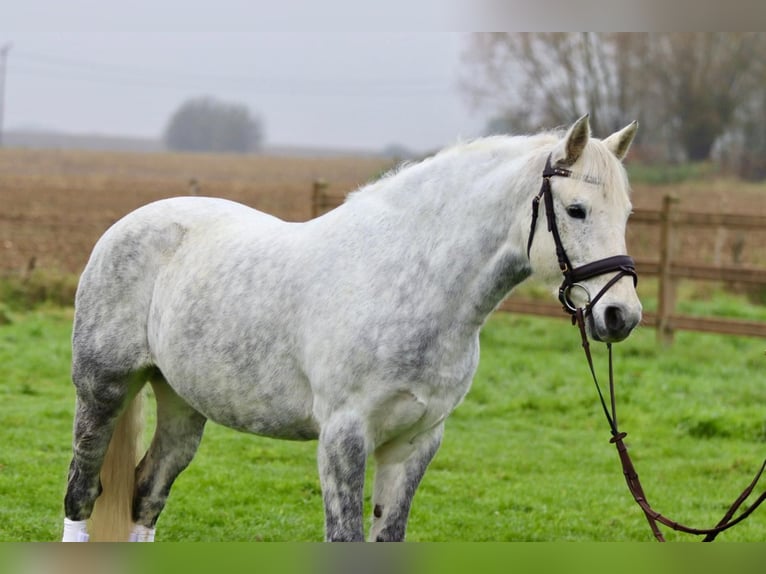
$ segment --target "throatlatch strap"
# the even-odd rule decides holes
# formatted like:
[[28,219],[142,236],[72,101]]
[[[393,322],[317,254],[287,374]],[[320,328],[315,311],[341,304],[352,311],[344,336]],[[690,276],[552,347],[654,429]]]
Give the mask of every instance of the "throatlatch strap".
[[[536,228],[539,212],[539,207],[540,201],[544,192],[545,186],[546,184],[544,180],[543,186],[543,190],[533,199],[532,212],[532,219],[530,228],[530,232],[528,237],[527,250],[527,255],[529,259],[532,243]],[[548,181],[548,186],[550,185]]]

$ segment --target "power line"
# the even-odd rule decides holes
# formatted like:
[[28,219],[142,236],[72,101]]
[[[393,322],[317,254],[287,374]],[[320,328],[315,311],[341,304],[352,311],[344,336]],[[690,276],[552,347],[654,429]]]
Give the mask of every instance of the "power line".
[[354,77],[334,78],[325,76],[309,78],[286,75],[238,75],[204,74],[173,69],[141,68],[87,60],[76,59],[24,51],[16,51],[12,73],[42,77],[63,77],[75,81],[95,82],[110,85],[156,88],[177,88],[193,86],[197,88],[225,87],[253,91],[260,94],[284,96],[289,95],[360,95],[369,96],[371,89],[382,96],[427,94],[442,92],[451,88],[451,80],[445,77],[423,76],[416,78]]

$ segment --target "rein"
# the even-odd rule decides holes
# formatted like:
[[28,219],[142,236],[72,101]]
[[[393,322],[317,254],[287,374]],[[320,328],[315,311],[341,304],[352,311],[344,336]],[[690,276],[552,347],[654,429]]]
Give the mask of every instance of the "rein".
[[[652,508],[645,495],[637,473],[623,439],[628,435],[618,429],[613,370],[612,345],[607,343],[609,367],[609,407],[597,379],[584,322],[595,304],[605,292],[624,276],[631,275],[636,285],[637,276],[633,259],[626,255],[613,256],[573,268],[564,248],[556,224],[550,180],[552,176],[573,177],[571,170],[551,166],[551,158],[549,154],[543,173],[543,182],[540,193],[533,200],[532,220],[527,249],[529,255],[537,222],[540,200],[544,200],[548,227],[553,236],[560,269],[564,278],[559,290],[559,298],[565,311],[572,316],[572,324],[578,326],[586,359],[612,436],[609,442],[615,444],[628,488],[636,502],[642,510],[656,539],[663,543],[665,539],[657,523],[662,524],[674,530],[695,535],[705,535],[704,542],[712,542],[718,534],[738,524],[754,512],[766,498],[766,490],[734,519],[735,514],[752,492],[766,469],[766,459],[753,479],[732,504],[721,520],[714,527],[701,529],[689,527],[667,518]],[[591,300],[588,290],[578,282],[610,272],[617,273]],[[584,290],[588,298],[585,308],[579,307],[570,300],[569,293],[575,286]]]

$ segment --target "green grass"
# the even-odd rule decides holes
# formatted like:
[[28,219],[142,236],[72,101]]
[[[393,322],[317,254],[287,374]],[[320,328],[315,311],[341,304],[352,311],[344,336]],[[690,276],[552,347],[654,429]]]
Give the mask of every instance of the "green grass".
[[[445,439],[416,496],[408,530],[409,541],[652,540],[645,519],[628,492],[581,352],[576,330],[561,320],[496,314],[482,333],[482,359],[475,383],[466,400],[448,420]],[[748,481],[766,454],[766,345],[762,340],[680,332],[672,349],[657,349],[654,331],[641,328],[625,342],[615,346],[619,425],[629,433],[627,442],[650,501],[663,515],[694,526],[714,525]],[[43,307],[31,312],[9,313],[9,323],[0,326],[0,541],[58,540],[63,516],[62,502],[69,459],[73,394],[69,378],[71,310]],[[277,441],[241,434],[210,423],[196,459],[176,483],[158,529],[158,541],[263,541],[280,540],[315,541],[322,540],[322,504],[315,459],[316,444]],[[757,541],[766,539],[766,507],[718,540]],[[596,360],[603,372],[604,348],[595,345]],[[664,529],[668,540],[694,540]]]
[[[745,290],[734,290],[726,285],[721,283],[707,281],[679,280],[677,288],[675,314],[699,317],[715,317],[739,320],[766,322],[766,301],[761,301],[755,296],[760,294],[756,288],[752,288],[749,292]],[[658,279],[649,277],[640,281],[638,287],[638,292],[645,311],[657,311],[658,295]],[[766,294],[766,287],[762,287],[764,291]]]
[[77,275],[56,270],[37,268],[28,273],[0,275],[0,326],[10,321],[10,312],[29,311],[44,305],[65,307],[73,305],[78,279]]

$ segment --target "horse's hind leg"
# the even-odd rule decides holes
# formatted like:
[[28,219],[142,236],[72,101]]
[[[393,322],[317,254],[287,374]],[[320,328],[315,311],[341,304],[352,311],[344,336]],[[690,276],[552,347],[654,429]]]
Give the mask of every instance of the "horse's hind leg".
[[443,422],[435,427],[416,437],[413,441],[399,442],[382,446],[376,450],[375,455],[377,465],[375,479],[373,498],[373,524],[368,538],[372,541],[403,541],[412,500],[416,490],[430,462],[439,448],[443,432]]
[[64,505],[66,517],[64,539],[66,541],[87,539],[84,523],[91,515],[96,499],[101,493],[100,473],[105,455],[120,415],[128,403],[140,389],[141,383],[136,381],[132,385],[129,377],[103,376],[98,377],[92,372],[75,368],[73,374],[77,391],[77,397],[73,436],[73,457],[70,465]]
[[190,463],[196,452],[203,434],[206,418],[190,406],[174,392],[160,375],[151,380],[157,403],[157,423],[155,433],[150,447],[138,466],[136,473],[136,486],[132,512],[134,527],[132,539],[138,541],[151,541],[154,537],[154,528],[158,518],[165,505],[171,487],[175,479]]

